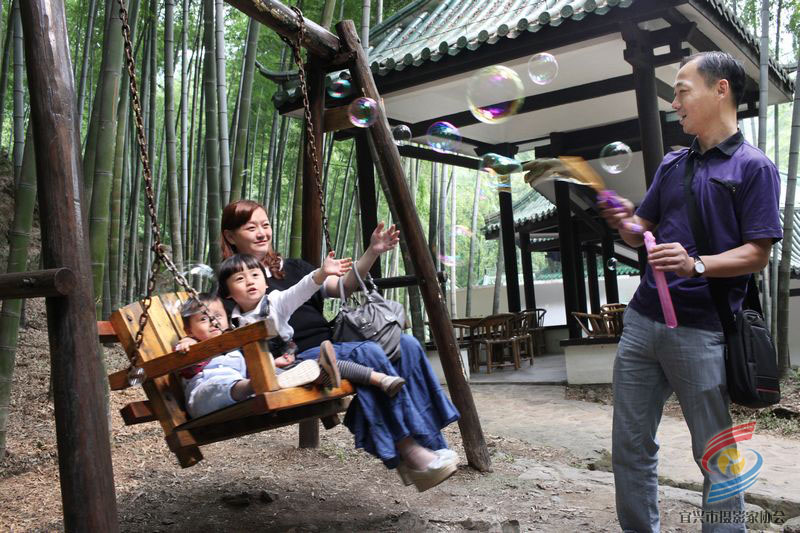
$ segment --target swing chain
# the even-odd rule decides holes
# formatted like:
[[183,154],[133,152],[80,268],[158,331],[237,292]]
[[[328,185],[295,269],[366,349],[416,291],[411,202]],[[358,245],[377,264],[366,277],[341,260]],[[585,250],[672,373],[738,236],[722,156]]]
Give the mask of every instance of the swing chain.
[[[134,114],[140,160],[143,170],[145,193],[150,220],[150,229],[153,239],[151,248],[156,258],[152,261],[145,296],[141,303],[142,313],[139,319],[139,328],[135,336],[135,349],[132,359],[132,365],[143,363],[140,352],[145,328],[150,318],[149,313],[152,301],[152,295],[155,288],[159,262],[161,262],[173,276],[174,280],[196,300],[200,303],[203,312],[220,331],[224,330],[218,320],[210,312],[208,308],[199,298],[198,292],[192,287],[167,254],[161,240],[161,234],[158,224],[150,163],[147,152],[147,145],[135,70],[128,13],[123,0],[118,0],[120,20],[124,44],[124,52],[129,81],[131,104]],[[142,378],[141,369],[132,366],[128,376]]]
[[316,138],[314,134],[304,66],[300,51],[306,34],[305,20],[301,9],[296,6],[290,7],[298,15],[298,31],[295,40],[281,35],[281,39],[292,49],[293,57],[298,69],[299,88],[302,96],[306,129],[306,146],[309,157],[312,163],[312,172],[316,182],[321,212],[322,225],[328,253],[333,249],[330,238],[322,185],[320,168],[318,163],[316,145]]

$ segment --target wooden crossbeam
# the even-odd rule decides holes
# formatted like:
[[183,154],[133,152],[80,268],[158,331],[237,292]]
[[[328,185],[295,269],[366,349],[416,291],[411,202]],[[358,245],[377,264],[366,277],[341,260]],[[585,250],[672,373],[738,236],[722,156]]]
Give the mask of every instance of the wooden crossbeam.
[[26,272],[9,273],[0,275],[0,300],[7,299],[66,296],[71,293],[76,284],[76,277],[71,269],[63,267],[51,269]]

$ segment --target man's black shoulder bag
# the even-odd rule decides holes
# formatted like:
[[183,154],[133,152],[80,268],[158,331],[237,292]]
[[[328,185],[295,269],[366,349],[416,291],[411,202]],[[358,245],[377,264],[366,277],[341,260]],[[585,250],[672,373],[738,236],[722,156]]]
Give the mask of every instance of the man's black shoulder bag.
[[[752,408],[762,408],[778,403],[780,399],[779,377],[777,365],[777,355],[774,343],[764,322],[756,284],[752,274],[749,279],[745,304],[750,308],[744,308],[734,314],[730,309],[728,289],[720,279],[708,278],[709,288],[725,334],[726,344],[725,357],[726,363],[727,387],[731,401],[737,404]],[[683,184],[689,218],[696,243],[698,255],[711,255],[710,242],[691,187],[693,168],[691,161],[687,161]]]

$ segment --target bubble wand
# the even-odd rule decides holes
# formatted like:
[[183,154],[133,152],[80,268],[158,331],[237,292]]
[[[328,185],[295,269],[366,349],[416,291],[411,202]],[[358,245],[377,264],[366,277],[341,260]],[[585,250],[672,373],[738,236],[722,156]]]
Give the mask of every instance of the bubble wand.
[[[651,267],[654,277],[666,325],[670,328],[674,328],[678,326],[676,316],[669,291],[664,272]],[[644,242],[648,255],[656,245],[656,239],[650,231],[645,231],[643,234]]]
[[[615,191],[607,189],[602,179],[588,163],[582,157],[568,156],[562,156],[557,159],[543,159],[531,161],[522,166],[527,172],[525,180],[533,187],[542,182],[556,179],[590,186],[596,191],[598,199],[613,208],[621,209],[625,208]],[[653,272],[666,325],[671,328],[677,327],[677,320],[664,272],[653,269]],[[649,254],[656,243],[654,236],[640,225],[629,221],[624,221],[621,226],[627,231],[632,233],[643,234],[645,246]]]

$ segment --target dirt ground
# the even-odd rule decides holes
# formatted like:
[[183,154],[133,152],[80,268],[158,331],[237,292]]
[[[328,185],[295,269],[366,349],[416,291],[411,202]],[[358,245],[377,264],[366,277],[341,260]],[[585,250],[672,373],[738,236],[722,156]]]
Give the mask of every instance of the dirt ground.
[[[297,429],[293,427],[270,431],[204,447],[205,460],[190,469],[181,469],[168,450],[159,427],[154,423],[125,427],[117,413],[125,403],[143,397],[140,388],[112,394],[112,452],[121,530],[133,532],[178,531],[550,531],[616,531],[613,486],[581,479],[582,474],[549,482],[525,477],[526,472],[555,465],[575,465],[580,461],[563,450],[534,445],[500,435],[486,435],[493,462],[493,472],[481,474],[463,464],[452,478],[436,488],[421,494],[401,484],[398,476],[366,453],[353,449],[351,434],[342,426],[323,432],[319,449],[297,450]],[[9,418],[7,455],[0,465],[0,531],[63,531],[53,408],[48,398],[49,359],[43,301],[30,300],[28,329],[21,331]],[[662,501],[667,531],[689,531],[693,528],[680,524],[675,509],[687,507],[684,500],[666,498]],[[126,366],[123,353],[107,349],[106,363],[111,371]],[[445,430],[449,442],[464,457],[459,431],[455,424]]]

